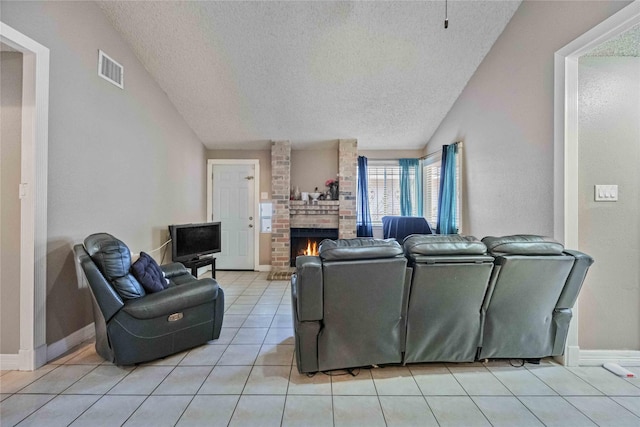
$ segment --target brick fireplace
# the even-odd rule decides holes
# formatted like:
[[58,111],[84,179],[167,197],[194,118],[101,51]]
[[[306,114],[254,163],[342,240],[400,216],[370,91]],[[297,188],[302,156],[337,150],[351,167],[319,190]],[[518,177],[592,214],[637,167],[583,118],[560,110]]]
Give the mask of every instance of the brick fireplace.
[[342,238],[351,238],[356,237],[356,187],[357,165],[357,140],[338,140],[338,162],[339,200],[311,202],[307,203],[296,200],[289,200],[291,184],[291,145],[289,141],[272,141],[271,157],[272,167],[272,195],[274,210],[272,218],[271,251],[271,261],[272,271],[289,271],[291,258],[291,229],[337,229],[337,237]]
[[295,268],[295,260],[297,256],[304,255],[317,255],[317,251],[322,240],[327,239],[338,239],[338,228],[296,228],[292,227],[290,230],[290,266]]

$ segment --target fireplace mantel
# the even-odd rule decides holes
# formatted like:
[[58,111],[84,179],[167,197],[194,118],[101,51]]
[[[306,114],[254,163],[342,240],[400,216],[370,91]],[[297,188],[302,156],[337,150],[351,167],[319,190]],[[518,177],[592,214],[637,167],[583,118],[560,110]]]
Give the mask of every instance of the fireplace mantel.
[[338,213],[340,204],[339,200],[319,200],[315,202],[311,201],[306,202],[301,200],[290,200],[290,213],[291,215],[304,213],[309,214],[313,214],[314,211],[322,212],[327,211],[334,211]]
[[314,202],[306,202],[295,200],[290,201],[290,228],[339,228],[339,218],[340,202],[336,200],[326,201],[321,200]]
[[338,228],[338,238],[352,238],[356,236],[356,196],[357,156],[357,140],[338,140],[338,158],[339,200],[308,202],[289,200],[290,188],[291,145],[289,141],[272,141],[272,186],[271,190],[274,203],[274,211],[272,219],[272,271],[285,271],[289,269],[290,251],[290,228]]

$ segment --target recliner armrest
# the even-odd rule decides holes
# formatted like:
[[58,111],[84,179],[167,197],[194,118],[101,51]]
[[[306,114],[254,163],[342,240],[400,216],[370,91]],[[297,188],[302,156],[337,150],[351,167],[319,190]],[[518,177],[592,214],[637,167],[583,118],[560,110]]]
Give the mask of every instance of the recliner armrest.
[[177,262],[161,265],[160,267],[165,274],[167,278],[171,278],[179,275],[186,274],[190,274],[190,272],[182,263]]
[[297,304],[298,321],[315,321],[323,319],[323,285],[322,264],[319,257],[311,256],[299,256],[296,260],[296,264],[297,272],[294,280],[292,277],[292,286],[296,296]]
[[593,264],[594,260],[592,257],[579,251],[573,250],[566,250],[563,252],[567,255],[573,256],[575,259],[573,267],[568,277],[564,287],[556,305],[556,309],[570,308],[574,305],[587,273],[589,267]]
[[138,319],[150,319],[179,312],[185,309],[209,302],[215,300],[218,295],[219,285],[214,279],[208,278],[196,280],[191,283],[180,286],[172,287],[156,293],[148,294],[144,297],[133,300],[126,301],[123,310],[132,316]]

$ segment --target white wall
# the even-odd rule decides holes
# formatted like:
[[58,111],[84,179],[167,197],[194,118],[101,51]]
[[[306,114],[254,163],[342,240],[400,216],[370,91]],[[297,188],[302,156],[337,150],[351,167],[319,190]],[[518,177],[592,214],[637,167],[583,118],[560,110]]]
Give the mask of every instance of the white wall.
[[13,354],[18,353],[20,341],[20,324],[19,307],[20,285],[20,240],[21,208],[18,196],[18,186],[20,182],[21,167],[22,83],[22,54],[17,52],[0,52],[0,184],[2,198],[0,202],[0,337],[0,354]]
[[[582,57],[579,61],[579,224],[579,249],[593,256],[596,261],[590,270],[581,293],[579,308],[579,346],[584,349],[613,349],[640,350],[640,216],[640,98],[640,57]],[[595,184],[617,184],[619,189],[619,202],[595,202],[594,189]]]
[[462,222],[465,226],[465,233],[478,236],[525,233],[553,236],[553,100],[554,52],[573,40],[627,5],[628,1],[524,1],[473,76],[427,145],[428,153],[440,150],[442,145],[464,140],[463,200]]
[[[22,2],[2,1],[2,21],[50,49],[49,162],[48,187],[47,332],[47,343],[56,342],[93,321],[88,291],[78,287],[71,247],[92,233],[106,231],[125,241],[133,252],[148,251],[157,247],[167,238],[167,224],[203,221],[206,215],[205,202],[206,150],[159,87],[150,77],[127,45],[109,23],[101,10],[92,2]],[[97,76],[98,48],[124,65],[124,91]]]

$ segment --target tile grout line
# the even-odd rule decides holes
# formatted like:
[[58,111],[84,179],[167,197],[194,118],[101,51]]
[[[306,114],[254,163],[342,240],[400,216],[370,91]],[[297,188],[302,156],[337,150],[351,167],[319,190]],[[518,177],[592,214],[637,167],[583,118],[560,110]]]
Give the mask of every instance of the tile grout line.
[[[530,408],[521,401],[518,395],[517,395],[502,381],[500,379],[492,370],[485,366],[485,367],[493,376],[499,382],[505,387],[520,404],[536,419],[543,425],[546,425]],[[524,372],[529,372],[523,364],[522,368],[523,367],[525,368]],[[518,369],[517,366],[516,369]]]
[[438,426],[442,426],[441,425],[431,407],[427,399],[427,396],[424,395],[424,393],[420,387],[417,380],[415,378],[413,371],[407,366],[407,368],[417,388],[420,392],[422,398],[425,402],[427,406],[428,409],[432,415]]
[[375,392],[376,399],[378,403],[380,410],[381,414],[382,414],[385,425],[388,425],[384,412],[380,398],[380,397],[376,383],[373,373],[373,369],[371,368],[370,367],[369,371]]
[[[493,426],[493,423],[489,420],[487,416],[477,404],[468,391],[455,375],[456,374],[452,372],[447,363],[445,363],[445,367],[458,383],[465,392],[467,396],[467,397],[479,411],[485,419],[489,424],[489,425]],[[483,364],[484,369],[489,370]]]
[[[558,394],[559,397],[561,398],[578,412],[594,423],[595,425],[599,425],[597,422],[570,402],[570,401],[565,398],[572,395],[564,395],[554,388],[549,384],[535,374],[534,370],[530,369],[526,367],[528,371],[530,371],[533,375]],[[582,381],[591,386],[590,384],[583,380],[565,367],[560,365],[556,365],[569,372],[575,376]],[[598,389],[594,387],[595,390],[601,393]],[[587,395],[578,395],[584,397]],[[599,397],[598,395],[594,397]]]
[[[139,367],[136,366],[135,369],[131,370],[104,393],[91,405],[79,414],[70,424],[72,424],[76,421],[83,415],[92,408],[99,402],[108,395],[108,393],[112,390]],[[131,413],[127,419],[136,411],[137,411],[142,404],[146,401],[146,398],[141,401],[141,402]],[[117,366],[116,364],[111,366]]]
[[[175,425],[179,424],[180,420],[184,415],[189,408],[196,396],[198,396],[199,392],[202,388],[207,379],[211,374],[216,365],[217,361],[215,362],[204,379],[185,407],[176,421]],[[186,357],[189,354],[187,353],[188,354],[184,356]]]
[[[251,374],[256,366],[255,363],[256,362],[265,339],[266,339],[266,333],[264,339],[263,337],[262,344],[260,344],[260,348],[258,351],[258,353],[251,366],[251,368],[247,377],[245,381],[242,389],[239,395],[238,399],[229,419],[229,422],[227,423],[228,427],[231,423],[236,412],[241,399],[245,395],[244,392],[251,376]],[[237,329],[239,333],[239,331],[241,327]],[[283,408],[283,415],[284,413],[284,406]],[[285,397],[285,403],[286,401],[286,395]],[[234,340],[232,338],[232,340],[230,342]],[[235,334],[234,337],[235,339]],[[242,365],[245,366],[247,365]]]
[[[160,386],[171,374],[176,369],[178,365],[184,358],[184,356],[178,361],[173,365],[171,370],[167,374],[146,396],[135,409],[129,415],[123,422],[122,425],[126,424],[131,418],[149,399],[153,394]],[[154,365],[145,365],[147,366],[152,366]]]
[[[607,393],[603,390],[602,390],[595,384],[588,379],[578,374],[571,369],[565,367],[565,369],[573,374],[583,381],[597,390],[605,396],[610,396],[612,395]],[[622,381],[626,384],[628,384],[636,388],[640,388],[631,382],[630,381],[626,381],[623,377],[619,379]],[[618,396],[640,396],[638,395],[615,395]],[[582,367],[578,366],[578,368],[591,368],[586,366]],[[614,378],[618,378],[620,377],[615,376]]]

